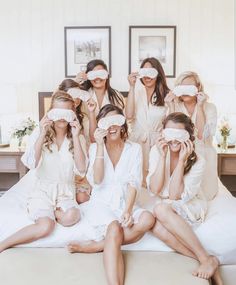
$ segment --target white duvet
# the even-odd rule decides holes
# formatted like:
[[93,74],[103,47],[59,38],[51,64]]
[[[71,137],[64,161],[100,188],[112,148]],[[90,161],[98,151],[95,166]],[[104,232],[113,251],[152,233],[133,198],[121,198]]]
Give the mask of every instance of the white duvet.
[[[219,181],[219,191],[215,199],[209,202],[209,208],[206,220],[202,225],[197,228],[196,233],[205,248],[212,254],[216,255],[220,260],[222,264],[236,264],[236,200]],[[23,227],[33,222],[28,218],[26,210],[26,199],[28,190],[26,185],[34,185],[30,182],[34,178],[33,171],[29,171],[21,180],[0,198],[0,241],[12,234]],[[66,228],[58,225],[52,235],[48,237],[22,246],[27,247],[65,247],[70,241],[74,240],[83,241],[88,239],[85,233],[88,233],[88,225],[82,220],[76,226]],[[129,250],[167,251],[172,250],[159,240],[150,234],[146,234],[139,242],[124,247],[124,249]],[[148,204],[149,199],[145,192],[142,196],[143,205]]]

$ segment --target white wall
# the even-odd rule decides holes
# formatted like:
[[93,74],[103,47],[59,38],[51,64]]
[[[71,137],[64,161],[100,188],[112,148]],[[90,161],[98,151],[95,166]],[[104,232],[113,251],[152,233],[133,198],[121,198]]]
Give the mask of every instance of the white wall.
[[[28,112],[33,113],[36,119],[38,115],[38,104],[37,91],[52,91],[64,77],[64,26],[77,25],[110,25],[112,29],[112,84],[116,89],[127,90],[128,54],[128,25],[177,25],[177,74],[186,70],[193,70],[199,73],[205,84],[206,90],[221,112],[228,113],[235,113],[236,93],[234,86],[234,0],[228,0],[93,0],[9,0],[0,2],[0,37],[1,41],[0,50],[0,113],[5,109],[4,101],[9,100],[17,102],[12,108],[13,112]],[[172,86],[173,80],[168,83]]]

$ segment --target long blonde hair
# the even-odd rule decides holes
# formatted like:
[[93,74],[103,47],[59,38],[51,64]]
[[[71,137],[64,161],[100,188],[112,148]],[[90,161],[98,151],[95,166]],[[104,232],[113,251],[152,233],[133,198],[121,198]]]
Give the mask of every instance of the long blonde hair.
[[198,92],[204,92],[204,87],[202,83],[198,74],[194,72],[190,71],[186,71],[186,72],[181,73],[177,78],[175,82],[175,86],[180,85],[182,84],[183,80],[185,80],[187,78],[193,78],[195,82],[197,89],[198,87]]
[[[72,104],[72,110],[75,111],[75,104],[73,98],[67,93],[63,91],[58,91],[54,92],[52,97],[50,106],[49,110],[53,109],[54,105],[54,104],[56,101],[65,102],[71,102]],[[56,132],[53,124],[47,131],[45,137],[44,146],[51,152],[52,152],[51,147],[51,145],[55,142]],[[69,147],[69,151],[73,153],[73,143],[72,136],[71,127],[68,123],[67,130],[67,132],[66,137],[69,139],[70,143]]]

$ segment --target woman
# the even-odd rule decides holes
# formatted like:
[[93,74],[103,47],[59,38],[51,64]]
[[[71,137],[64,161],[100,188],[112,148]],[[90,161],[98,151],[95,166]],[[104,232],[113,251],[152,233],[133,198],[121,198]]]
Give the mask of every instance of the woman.
[[[88,148],[89,146],[88,144],[89,140],[89,125],[88,118],[85,112],[86,110],[86,103],[88,99],[88,94],[85,94],[88,92],[83,91],[83,92],[78,88],[80,88],[79,84],[75,81],[71,79],[64,79],[60,84],[58,88],[58,90],[67,92],[69,94],[73,97],[75,104],[75,111],[76,115],[81,127],[81,133],[84,133],[86,138],[87,144]],[[81,177],[77,175],[75,176],[76,192],[76,200],[79,204],[88,201],[90,197],[91,189],[90,185],[87,181],[86,177]]]
[[74,225],[80,220],[80,212],[77,204],[75,200],[74,185],[74,174],[85,175],[86,169],[86,149],[80,134],[80,125],[76,119],[74,104],[72,97],[65,92],[59,91],[53,95],[50,110],[46,116],[40,121],[40,128],[35,130],[31,136],[30,141],[22,160],[27,167],[34,170],[35,179],[29,194],[27,204],[27,210],[30,217],[34,223],[20,230],[0,243],[0,252],[10,247],[21,244],[28,243],[47,236],[53,232],[55,225],[55,221],[66,227]]
[[[166,95],[169,91],[166,81],[164,71],[159,61],[154,58],[147,58],[142,62],[140,71],[131,73],[128,77],[130,88],[126,105],[126,118],[131,121],[131,130],[130,139],[141,144],[143,153],[143,176],[144,182],[146,177],[148,169],[148,158],[149,152],[154,140],[161,125],[161,123],[166,114],[165,102],[164,101]],[[137,77],[141,77],[140,80],[142,84],[142,88],[136,89]]]
[[150,152],[149,169],[149,173],[147,177],[147,184],[151,194],[156,197],[156,203],[153,211],[156,218],[156,223],[153,229],[154,235],[178,252],[182,254],[196,259],[200,262],[200,266],[193,274],[201,278],[208,279],[214,275],[218,268],[219,262],[215,256],[210,256],[202,246],[192,229],[195,228],[204,221],[207,209],[207,203],[201,185],[204,171],[205,161],[198,155],[196,155],[194,148],[194,126],[189,117],[182,113],[177,112],[171,114],[164,120],[162,136],[157,141],[156,145],[153,146]]
[[141,189],[142,173],[142,154],[140,145],[132,142],[127,141],[127,125],[121,109],[113,105],[107,104],[101,109],[97,117],[98,127],[94,135],[96,142],[90,146],[89,156],[90,160],[87,176],[89,182],[93,188],[90,201],[81,206],[83,216],[90,226],[91,241],[85,244],[71,243],[68,248],[72,252],[98,252],[104,250],[104,261],[108,284],[124,284],[124,268],[123,259],[121,251],[121,245],[135,242],[139,240],[146,232],[152,228],[154,221],[152,214],[140,208],[135,204],[136,194]]
[[[203,178],[203,184],[205,196],[209,200],[213,199],[217,193],[218,189],[217,158],[217,154],[212,142],[216,131],[217,121],[217,111],[215,105],[212,103],[207,102],[208,96],[204,93],[204,89],[199,77],[195,72],[184,72],[176,79],[176,86],[174,90],[170,92],[166,98],[166,101],[169,107],[169,113],[176,111],[177,112],[182,112],[190,117],[195,126],[196,134],[196,150],[206,159],[206,167],[205,174]],[[196,91],[191,93],[191,87],[194,91],[194,86]]]
[[110,86],[110,80],[108,70],[106,64],[102,60],[96,59],[89,62],[87,66],[86,72],[80,72],[75,79],[79,82],[81,90],[87,91],[91,99],[88,101],[87,108],[86,112],[89,118],[89,133],[91,141],[94,142],[94,132],[97,127],[96,122],[96,117],[99,111],[104,105],[108,104],[112,104],[121,108],[124,109],[124,101],[122,95],[117,91]]

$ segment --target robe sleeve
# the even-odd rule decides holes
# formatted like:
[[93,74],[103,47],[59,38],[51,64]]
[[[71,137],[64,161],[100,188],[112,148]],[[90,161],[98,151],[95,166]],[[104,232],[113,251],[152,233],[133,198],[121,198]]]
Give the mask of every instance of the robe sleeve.
[[155,194],[151,192],[150,187],[150,181],[151,177],[154,173],[156,169],[159,158],[160,157],[156,145],[154,145],[151,149],[149,155],[149,166],[147,178],[146,177],[147,188],[151,196],[155,196]]
[[[21,158],[21,160],[26,167],[30,169],[34,169],[35,167],[35,162],[36,164],[35,157],[35,144],[40,134],[40,131],[38,127],[37,126],[30,136],[28,141],[27,144],[25,152]],[[42,158],[41,156],[38,166],[39,165],[40,165]]]
[[142,155],[142,150],[140,145],[135,143],[133,146],[135,150],[134,149],[134,153],[130,154],[132,155],[132,165],[130,171],[129,179],[128,184],[134,188],[138,191],[140,191],[142,186],[142,180],[143,176],[142,171],[142,160],[143,162]]
[[214,136],[216,132],[217,122],[217,110],[214,104],[210,103],[209,102],[206,106],[205,110],[206,122],[205,127],[204,125],[203,138],[205,140],[210,137]]
[[189,201],[197,195],[202,189],[202,183],[205,166],[205,160],[200,156],[198,156],[197,162],[193,165],[189,172],[184,176],[184,190],[181,196],[181,200],[185,203]]
[[90,145],[89,150],[89,160],[88,169],[86,177],[90,185],[93,187],[95,186],[94,179],[94,172],[93,168],[96,156],[96,150],[97,148],[96,143],[94,143]]

